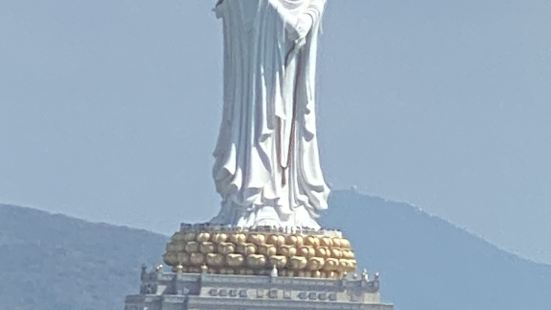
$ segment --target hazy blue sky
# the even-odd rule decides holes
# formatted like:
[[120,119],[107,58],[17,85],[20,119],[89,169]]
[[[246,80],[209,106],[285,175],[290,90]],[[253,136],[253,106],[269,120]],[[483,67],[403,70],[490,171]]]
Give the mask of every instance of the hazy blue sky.
[[[356,185],[361,191],[391,199],[407,201],[482,236],[504,248],[536,260],[551,262],[551,0],[329,0],[319,61],[319,121],[322,159],[328,180],[336,189]],[[0,201],[25,205],[97,221],[132,225],[166,233],[176,230],[180,221],[209,220],[219,209],[210,176],[211,157],[220,118],[222,77],[220,25],[210,11],[214,1],[198,0],[43,0],[0,0]]]

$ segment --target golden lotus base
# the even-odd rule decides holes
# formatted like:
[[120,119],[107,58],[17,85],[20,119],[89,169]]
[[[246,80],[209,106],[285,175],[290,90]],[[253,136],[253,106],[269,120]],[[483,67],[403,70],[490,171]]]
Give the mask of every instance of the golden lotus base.
[[181,230],[173,235],[166,248],[166,252],[163,257],[166,264],[173,267],[174,272],[196,273],[203,272],[218,274],[266,275],[273,274],[275,265],[279,276],[289,277],[342,278],[345,274],[356,271],[357,263],[349,241],[338,231],[316,231],[284,232],[267,228],[251,230],[234,229],[207,225],[182,225]]

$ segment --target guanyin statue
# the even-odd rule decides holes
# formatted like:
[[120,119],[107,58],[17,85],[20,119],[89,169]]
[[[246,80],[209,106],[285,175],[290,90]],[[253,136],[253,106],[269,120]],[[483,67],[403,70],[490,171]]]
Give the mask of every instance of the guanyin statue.
[[221,211],[210,223],[243,227],[272,226],[288,228],[299,227],[320,229],[316,219],[321,211],[327,208],[329,189],[324,179],[320,164],[316,129],[315,96],[316,57],[321,18],[324,11],[326,0],[220,0],[215,7],[216,15],[223,21],[224,41],[224,108],[217,146],[214,152],[215,160],[213,171],[216,188],[222,199]]

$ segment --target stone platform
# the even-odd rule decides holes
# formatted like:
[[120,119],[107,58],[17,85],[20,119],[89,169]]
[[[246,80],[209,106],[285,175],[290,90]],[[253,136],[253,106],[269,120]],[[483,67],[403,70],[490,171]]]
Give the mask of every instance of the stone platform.
[[350,243],[338,230],[279,229],[271,227],[261,227],[246,229],[206,224],[182,224],[180,230],[173,235],[167,246],[164,260],[171,268],[172,272],[165,272],[161,265],[151,271],[142,268],[140,294],[126,297],[125,310],[205,310],[209,309],[226,310],[251,310],[255,309],[288,310],[340,309],[359,310],[393,310],[393,306],[381,303],[379,292],[379,275],[374,275],[371,279],[366,272],[356,275],[356,259]]
[[393,305],[381,303],[379,293],[379,279],[377,275],[371,280],[367,274],[357,275],[348,275],[341,279],[326,279],[249,275],[234,275],[208,274],[205,268],[203,273],[164,272],[161,266],[150,272],[142,269],[140,294],[126,297],[125,310],[205,310],[209,309],[226,310],[251,310],[255,309],[288,310],[340,309],[359,310],[394,310]]

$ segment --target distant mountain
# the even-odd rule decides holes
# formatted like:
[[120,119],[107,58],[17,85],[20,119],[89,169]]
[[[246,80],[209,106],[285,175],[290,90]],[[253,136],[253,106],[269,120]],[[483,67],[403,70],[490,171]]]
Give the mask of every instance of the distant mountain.
[[124,296],[137,290],[140,267],[142,263],[159,263],[166,237],[149,232],[104,224],[94,224],[60,215],[53,215],[35,210],[12,206],[0,205],[0,310],[119,310],[123,308]]
[[408,204],[393,202],[348,191],[340,191],[333,194],[328,212],[322,221],[325,225],[331,227],[341,227],[346,235],[351,239],[360,262],[366,264],[371,271],[378,271],[382,272],[383,297],[395,303],[399,310],[488,310],[536,309],[541,310],[551,309],[551,266],[536,264],[503,251],[483,240],[439,218],[432,216]]
[[[347,191],[334,192],[331,201],[331,208],[323,220],[325,226],[341,228],[352,241],[360,261],[372,271],[381,271],[384,299],[396,303],[398,310],[488,310],[549,309],[551,305],[551,267],[530,262],[500,250],[488,243],[440,219],[431,216],[407,204],[392,202]],[[94,224],[60,215],[53,215],[36,210],[0,204],[0,301],[0,309],[35,310],[118,310],[122,308],[124,295],[137,291],[139,268],[142,263],[153,264],[159,262],[167,237],[139,230],[102,224]]]

